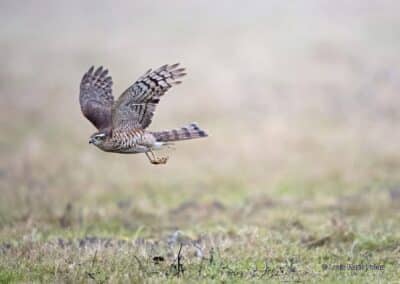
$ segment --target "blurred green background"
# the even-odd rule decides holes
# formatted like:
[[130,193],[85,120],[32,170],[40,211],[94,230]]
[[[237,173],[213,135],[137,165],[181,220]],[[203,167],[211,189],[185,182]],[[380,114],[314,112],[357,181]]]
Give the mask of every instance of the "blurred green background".
[[[333,249],[344,260],[354,262],[346,253],[357,243],[367,252],[378,250],[370,257],[377,262],[399,266],[395,260],[399,255],[399,227],[400,173],[399,128],[400,118],[400,32],[399,3],[394,1],[252,1],[248,3],[232,1],[75,1],[0,1],[0,22],[0,240],[11,245],[14,251],[5,250],[0,267],[13,279],[21,280],[29,269],[22,266],[20,274],[10,273],[25,260],[19,253],[28,241],[41,248],[56,238],[76,240],[90,235],[121,239],[161,240],[177,231],[194,240],[206,235],[213,241],[203,243],[205,251],[218,246],[234,249],[238,239],[249,245],[243,256],[268,257],[273,264],[286,263],[284,255],[292,254],[298,261],[298,271],[308,271],[307,277],[318,275],[321,253],[329,256]],[[91,65],[106,65],[113,77],[116,97],[148,69],[180,61],[189,71],[182,84],[171,89],[161,101],[150,129],[155,130],[170,129],[195,121],[211,135],[206,139],[176,143],[176,150],[165,153],[171,156],[166,166],[152,166],[144,155],[120,155],[104,153],[88,145],[88,138],[96,129],[81,115],[78,100],[80,78]],[[331,241],[321,243],[324,250],[310,252],[307,246],[328,234]],[[51,269],[45,273],[38,272],[39,280],[59,279]],[[221,233],[230,242],[228,246],[212,238]],[[233,262],[235,254],[225,253]],[[390,280],[396,274],[385,274]]]

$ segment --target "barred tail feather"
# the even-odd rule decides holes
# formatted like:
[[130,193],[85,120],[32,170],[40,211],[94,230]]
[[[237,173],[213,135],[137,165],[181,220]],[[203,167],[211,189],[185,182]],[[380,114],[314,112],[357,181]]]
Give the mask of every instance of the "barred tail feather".
[[184,140],[194,139],[196,138],[207,137],[208,135],[205,131],[201,130],[196,123],[192,123],[187,126],[179,129],[167,130],[169,131],[152,132],[152,133],[158,142],[170,142]]

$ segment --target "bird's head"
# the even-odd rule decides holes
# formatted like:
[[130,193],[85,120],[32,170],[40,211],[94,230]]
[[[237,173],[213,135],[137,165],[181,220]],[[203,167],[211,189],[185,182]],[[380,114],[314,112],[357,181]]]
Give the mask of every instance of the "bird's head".
[[93,144],[97,146],[101,146],[105,141],[107,137],[107,133],[105,132],[97,132],[93,134],[92,134],[89,139],[89,144]]

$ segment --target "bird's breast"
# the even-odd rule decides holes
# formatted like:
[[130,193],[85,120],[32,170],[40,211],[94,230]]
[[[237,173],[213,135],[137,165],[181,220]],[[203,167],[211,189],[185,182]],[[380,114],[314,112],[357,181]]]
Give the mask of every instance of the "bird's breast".
[[133,130],[121,131],[114,131],[112,136],[110,142],[116,149],[122,152],[143,152],[147,151],[155,141],[154,137],[150,134],[140,129],[131,129]]

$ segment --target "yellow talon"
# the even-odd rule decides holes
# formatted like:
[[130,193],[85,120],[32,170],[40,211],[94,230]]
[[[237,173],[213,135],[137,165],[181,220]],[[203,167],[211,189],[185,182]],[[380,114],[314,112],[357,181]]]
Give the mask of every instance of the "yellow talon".
[[156,157],[154,153],[150,150],[149,152],[153,155],[152,156],[151,158],[147,151],[146,153],[145,151],[145,153],[151,163],[154,164],[158,165],[159,164],[166,164],[166,161],[167,163],[169,157],[168,156],[164,157]]

